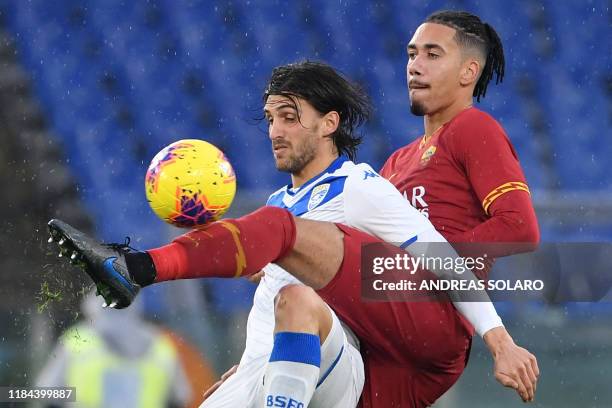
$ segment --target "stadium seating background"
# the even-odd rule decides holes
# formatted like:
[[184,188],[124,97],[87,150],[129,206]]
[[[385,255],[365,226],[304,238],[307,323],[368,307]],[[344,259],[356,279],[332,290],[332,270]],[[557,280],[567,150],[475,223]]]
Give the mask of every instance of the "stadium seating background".
[[[142,179],[149,160],[160,148],[179,138],[206,138],[224,149],[236,168],[240,190],[272,191],[288,179],[274,169],[264,128],[255,120],[261,116],[261,93],[273,66],[306,58],[326,60],[363,84],[372,96],[376,110],[373,122],[364,131],[366,138],[358,158],[379,167],[394,149],[420,135],[421,120],[408,114],[405,80],[406,44],[414,28],[430,12],[448,5],[442,1],[349,2],[299,1],[290,3],[263,1],[236,2],[112,1],[99,2],[2,1],[6,24],[16,36],[20,57],[32,75],[37,93],[57,135],[67,148],[66,153],[90,210],[103,222],[98,225],[103,238],[114,238],[117,230],[139,230],[146,245],[155,240],[163,226],[154,219],[142,197]],[[582,2],[488,2],[468,1],[461,4],[491,22],[504,41],[507,63],[505,80],[501,86],[491,86],[481,106],[501,121],[516,147],[532,189],[598,190],[612,188],[612,179],[607,176],[606,160],[612,156],[612,144],[602,140],[611,123],[610,53],[596,43],[610,35],[609,23],[603,11]]]
[[[363,131],[366,139],[358,158],[379,168],[392,151],[421,135],[422,120],[409,114],[405,81],[406,45],[414,29],[430,13],[441,8],[463,8],[478,14],[496,28],[506,48],[506,75],[501,85],[491,84],[480,106],[501,121],[517,150],[539,211],[543,240],[612,240],[612,224],[595,218],[559,219],[545,211],[567,200],[568,206],[585,205],[592,210],[609,204],[612,182],[608,168],[612,154],[612,73],[610,43],[612,36],[609,3],[598,1],[426,1],[341,2],[320,0],[287,2],[258,0],[227,2],[187,1],[0,1],[2,26],[14,39],[18,59],[25,68],[55,138],[64,148],[62,161],[69,167],[100,238],[118,241],[129,233],[140,248],[159,245],[178,232],[162,224],[150,211],[144,197],[143,178],[149,161],[160,148],[180,138],[205,138],[221,147],[235,166],[240,190],[233,215],[261,205],[267,194],[288,181],[274,169],[265,127],[260,121],[262,90],[273,66],[307,58],[327,61],[361,83],[371,95],[376,110],[372,121]],[[217,310],[242,313],[249,303],[252,286],[244,283],[212,282],[205,287]],[[164,314],[165,304],[151,300],[149,307],[153,314]],[[506,313],[516,316],[524,311],[510,306]]]

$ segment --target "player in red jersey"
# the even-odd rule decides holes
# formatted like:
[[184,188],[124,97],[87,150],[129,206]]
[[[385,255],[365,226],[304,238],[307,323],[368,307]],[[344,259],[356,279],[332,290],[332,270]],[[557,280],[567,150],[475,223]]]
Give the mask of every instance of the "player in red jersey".
[[539,231],[528,188],[515,151],[500,124],[489,115],[473,107],[473,97],[479,99],[485,95],[487,84],[496,72],[498,80],[502,79],[504,66],[502,45],[494,30],[475,16],[459,12],[450,11],[433,14],[418,29],[408,45],[407,75],[412,113],[424,117],[425,134],[419,139],[393,153],[380,173],[392,182],[416,208],[429,218],[439,232],[452,242],[500,243],[524,243],[520,246],[495,246],[497,256],[509,255],[520,250],[533,250],[539,240]]
[[[443,11],[432,14],[417,30],[407,47],[408,56],[407,73],[411,112],[424,118],[425,134],[419,139],[393,153],[380,173],[392,182],[414,207],[420,210],[451,243],[478,243],[483,251],[487,243],[510,243],[514,244],[486,246],[487,252],[494,256],[504,256],[535,249],[539,240],[539,231],[527,184],[516,154],[502,127],[489,115],[473,107],[473,98],[484,97],[488,83],[496,73],[498,82],[503,78],[504,70],[503,48],[500,39],[492,27],[475,16],[465,12]],[[508,378],[496,372],[496,378],[505,385],[514,386]],[[533,364],[531,375],[538,375],[537,365]],[[370,369],[368,376],[377,374]]]
[[[101,274],[110,267],[124,278],[128,289],[153,283],[165,280],[209,276],[236,276],[253,274],[268,262],[275,262],[318,291],[319,296],[335,309],[337,313],[361,339],[365,356],[367,381],[362,398],[363,407],[419,407],[431,404],[456,381],[466,364],[471,335],[471,330],[450,303],[365,303],[360,301],[360,244],[378,241],[363,233],[344,226],[293,218],[283,209],[265,208],[240,219],[216,223],[204,229],[191,232],[168,246],[143,254],[128,254],[113,252],[120,257],[104,259],[104,270],[96,265]],[[481,38],[481,46],[470,46],[464,49],[458,35],[466,16],[460,15],[450,32],[439,32],[422,45],[424,49],[445,51],[442,65],[453,80],[413,83],[413,88],[421,87],[420,91],[446,94],[452,91],[457,99],[467,90],[484,89],[475,82],[489,72],[485,87],[494,69],[487,71],[486,66],[496,60],[488,57],[500,52],[501,44],[495,44],[492,29],[471,16],[469,37]],[[533,399],[538,372],[534,357],[514,344],[502,326],[485,333],[484,338],[496,361],[495,376],[503,384],[517,389],[524,401]],[[447,28],[447,24],[434,20],[435,15],[416,31],[415,38],[434,29]],[[452,97],[449,104],[427,114],[434,119],[442,117],[451,120],[460,110],[449,116],[444,110],[455,107]],[[317,302],[310,292],[301,290],[291,292],[300,299],[284,299],[288,302]],[[483,46],[488,50],[485,64],[480,61]],[[53,227],[56,233],[64,228],[55,223]],[[480,65],[485,65],[484,74],[480,76]],[[73,244],[81,239],[68,237]],[[419,42],[412,41],[417,50]]]

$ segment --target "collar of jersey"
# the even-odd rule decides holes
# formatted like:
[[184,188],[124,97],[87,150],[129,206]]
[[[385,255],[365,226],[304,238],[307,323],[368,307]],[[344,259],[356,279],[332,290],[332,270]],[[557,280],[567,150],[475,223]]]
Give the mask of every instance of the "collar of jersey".
[[328,167],[320,173],[310,179],[305,183],[301,186],[295,190],[293,190],[292,184],[287,185],[286,189],[286,193],[291,196],[293,196],[303,190],[311,184],[319,179],[323,175],[328,173],[332,173],[341,168],[344,163],[348,161],[347,157],[342,155],[335,159]]

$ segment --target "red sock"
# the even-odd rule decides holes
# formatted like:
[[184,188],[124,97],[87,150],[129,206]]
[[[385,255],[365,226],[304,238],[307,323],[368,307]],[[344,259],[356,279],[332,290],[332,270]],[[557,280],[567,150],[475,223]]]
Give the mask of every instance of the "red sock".
[[241,218],[219,221],[202,228],[194,230],[177,238],[171,243],[165,246],[147,251],[152,258],[156,271],[155,282],[171,280],[207,277],[232,277],[247,276],[259,271],[266,265],[283,257],[293,248],[296,232],[293,216],[287,210],[276,207],[265,206]]

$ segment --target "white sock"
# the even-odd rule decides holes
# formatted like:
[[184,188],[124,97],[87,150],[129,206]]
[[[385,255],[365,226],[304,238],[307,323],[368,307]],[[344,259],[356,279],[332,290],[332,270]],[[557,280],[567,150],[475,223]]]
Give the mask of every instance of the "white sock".
[[264,377],[264,407],[306,408],[310,402],[319,378],[321,353],[320,339],[317,335],[305,333],[281,332],[275,335],[274,346]]

